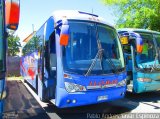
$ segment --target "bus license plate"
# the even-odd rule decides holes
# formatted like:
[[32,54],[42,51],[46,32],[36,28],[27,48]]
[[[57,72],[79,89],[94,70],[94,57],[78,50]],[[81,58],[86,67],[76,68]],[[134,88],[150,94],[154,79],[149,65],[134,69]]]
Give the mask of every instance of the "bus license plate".
[[98,97],[97,101],[101,101],[109,99],[108,98],[108,96],[106,95],[102,96],[98,96]]

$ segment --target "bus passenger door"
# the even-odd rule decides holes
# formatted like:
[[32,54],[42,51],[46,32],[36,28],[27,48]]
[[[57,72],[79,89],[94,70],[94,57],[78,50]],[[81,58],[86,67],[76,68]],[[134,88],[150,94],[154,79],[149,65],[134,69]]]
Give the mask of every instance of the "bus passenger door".
[[50,63],[49,61],[50,65],[50,76],[53,83],[53,91],[52,89],[53,96],[55,99],[55,95],[57,80],[56,81],[57,77],[57,64],[56,49],[56,42],[55,37],[55,33],[54,31],[51,35],[49,41],[50,39]]
[[48,41],[46,41],[45,46],[45,62],[44,77],[44,82],[46,86],[47,94],[49,99],[54,99],[55,97],[56,81],[56,72],[57,74],[56,68],[57,62],[56,55],[55,40],[55,32],[53,32],[50,36]]

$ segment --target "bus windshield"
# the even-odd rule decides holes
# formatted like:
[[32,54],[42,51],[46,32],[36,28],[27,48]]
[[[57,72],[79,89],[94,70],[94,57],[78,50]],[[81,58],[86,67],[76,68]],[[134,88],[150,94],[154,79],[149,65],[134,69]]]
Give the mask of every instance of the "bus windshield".
[[[4,69],[4,58],[3,54],[4,56],[4,52],[3,43],[4,45],[3,40],[3,36],[2,38],[3,34],[3,31],[2,33],[3,29],[3,16],[2,15],[4,14],[0,14],[0,32],[1,30],[0,35],[0,71],[3,71]],[[2,7],[0,7],[0,13],[2,13]]]
[[[99,40],[105,56],[105,58],[98,58],[91,72],[90,71],[90,75],[97,75],[101,74],[104,75],[109,73],[113,73],[114,67],[111,66],[114,65],[119,71],[119,69],[124,70],[124,62],[122,50],[117,34],[115,29],[106,25],[98,23],[83,21],[70,21],[68,22],[69,26],[69,42],[67,46],[63,47],[63,64],[64,72],[68,72],[81,74],[82,75],[86,74],[87,71],[91,65],[94,60],[96,55],[99,50],[97,41]],[[108,58],[111,61],[111,62],[108,62]],[[108,64],[112,62],[112,64],[113,65]]]
[[139,68],[149,68],[153,67],[154,64],[158,64],[156,63],[158,60],[156,62],[156,48],[154,42],[153,35],[149,33],[139,33],[141,36],[143,40],[143,50],[141,54],[137,54],[136,59],[137,64]]
[[160,62],[160,34],[154,34],[154,35],[156,42],[157,46],[158,56],[159,64]]

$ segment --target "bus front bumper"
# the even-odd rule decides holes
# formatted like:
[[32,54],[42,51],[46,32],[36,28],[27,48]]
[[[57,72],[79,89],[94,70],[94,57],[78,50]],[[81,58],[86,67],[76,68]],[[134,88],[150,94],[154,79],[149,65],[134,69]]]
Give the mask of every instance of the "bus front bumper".
[[138,93],[147,92],[156,91],[160,90],[160,81],[154,81],[152,82],[137,82],[137,87],[133,87],[135,88],[135,92]]
[[93,104],[104,102],[112,101],[113,100],[120,99],[124,97],[126,92],[126,86],[122,86],[124,87],[112,88],[111,88],[100,90],[94,90],[83,92],[68,93],[64,88],[60,88],[58,89],[60,93],[57,95],[56,100],[56,106],[60,108],[72,107],[77,106]]

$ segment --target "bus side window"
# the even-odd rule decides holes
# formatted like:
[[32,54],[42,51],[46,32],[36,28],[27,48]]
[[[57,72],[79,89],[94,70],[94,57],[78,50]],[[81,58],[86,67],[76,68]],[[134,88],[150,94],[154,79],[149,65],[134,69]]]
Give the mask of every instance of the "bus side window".
[[[45,59],[45,65],[47,72],[46,74],[50,73],[49,70],[50,66],[49,61],[50,56],[49,58],[49,48],[50,44],[49,43],[51,42],[47,41],[46,41],[45,45],[46,43],[45,48],[45,57],[44,55]],[[48,77],[47,74],[46,77]]]

